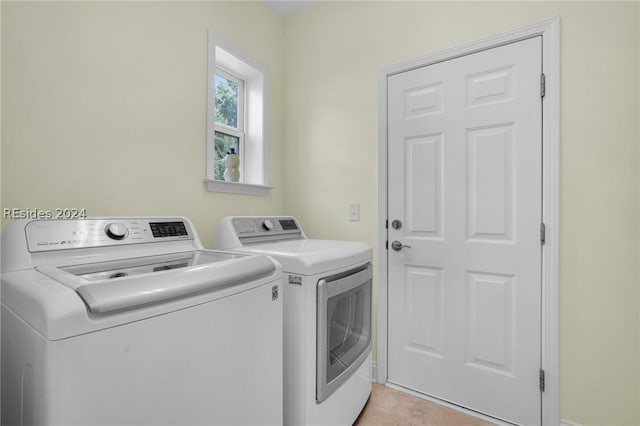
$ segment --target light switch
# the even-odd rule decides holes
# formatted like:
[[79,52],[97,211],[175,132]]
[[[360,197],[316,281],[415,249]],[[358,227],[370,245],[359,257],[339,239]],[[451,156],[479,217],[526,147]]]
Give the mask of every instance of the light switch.
[[349,208],[349,221],[359,221],[360,219],[360,207],[359,203],[350,203]]

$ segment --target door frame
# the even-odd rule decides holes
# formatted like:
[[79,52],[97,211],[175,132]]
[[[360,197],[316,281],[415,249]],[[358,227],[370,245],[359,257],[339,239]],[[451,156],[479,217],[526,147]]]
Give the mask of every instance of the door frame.
[[560,221],[559,174],[560,160],[559,82],[560,17],[554,17],[541,22],[491,36],[404,62],[387,66],[381,69],[378,80],[378,209],[377,226],[378,230],[377,301],[377,360],[374,367],[374,378],[377,383],[386,383],[388,376],[388,252],[386,248],[387,238],[388,163],[387,102],[387,79],[393,75],[537,36],[542,36],[543,56],[543,72],[545,76],[545,96],[543,102],[542,155],[542,175],[543,205],[542,218],[546,228],[545,242],[542,246],[542,314],[541,367],[545,372],[545,390],[542,394],[542,425],[560,425],[559,400],[559,251]]

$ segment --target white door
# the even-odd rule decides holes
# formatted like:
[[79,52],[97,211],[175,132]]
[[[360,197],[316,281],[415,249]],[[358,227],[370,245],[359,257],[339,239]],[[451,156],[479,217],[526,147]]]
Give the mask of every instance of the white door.
[[[520,424],[541,424],[541,397],[539,379],[541,360],[541,248],[540,231],[542,204],[542,104],[540,92],[542,65],[541,36],[394,75],[388,78],[388,263],[388,381],[492,416]],[[408,246],[393,250],[392,241]],[[397,230],[392,226],[394,219],[402,222]]]

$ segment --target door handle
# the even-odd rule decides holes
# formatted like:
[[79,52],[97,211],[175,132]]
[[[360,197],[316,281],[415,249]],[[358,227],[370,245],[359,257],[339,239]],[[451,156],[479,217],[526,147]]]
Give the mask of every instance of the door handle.
[[393,241],[391,245],[391,248],[396,251],[400,251],[403,248],[410,248],[412,247],[408,245],[404,245],[399,241]]

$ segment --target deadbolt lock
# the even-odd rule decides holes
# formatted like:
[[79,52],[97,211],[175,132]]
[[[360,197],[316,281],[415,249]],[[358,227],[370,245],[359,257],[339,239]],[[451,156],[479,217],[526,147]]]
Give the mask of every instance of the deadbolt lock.
[[393,220],[391,226],[392,224],[392,228],[397,230],[401,228],[402,227],[402,223],[401,221],[396,219],[397,220]]

